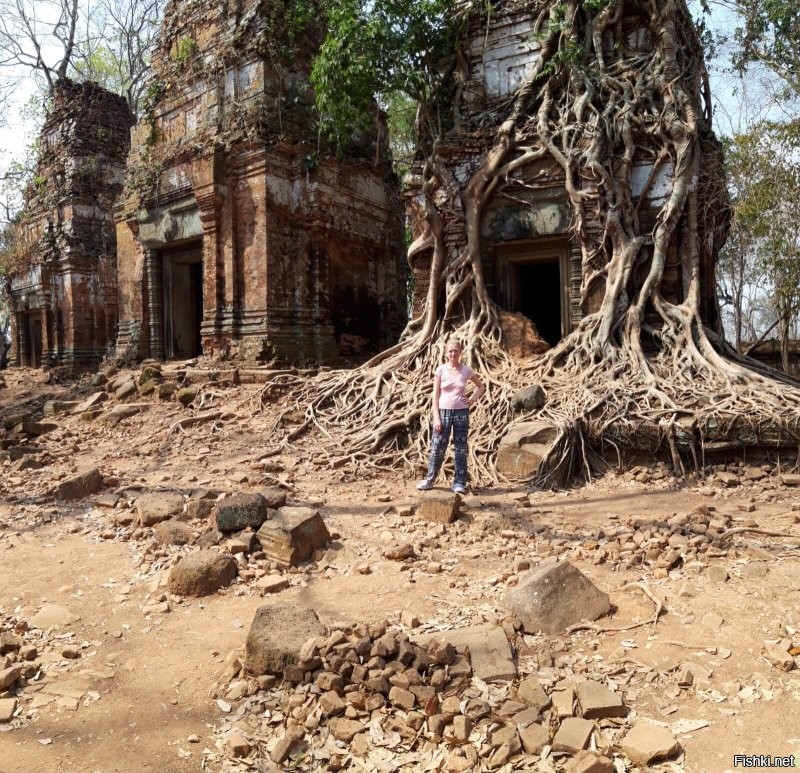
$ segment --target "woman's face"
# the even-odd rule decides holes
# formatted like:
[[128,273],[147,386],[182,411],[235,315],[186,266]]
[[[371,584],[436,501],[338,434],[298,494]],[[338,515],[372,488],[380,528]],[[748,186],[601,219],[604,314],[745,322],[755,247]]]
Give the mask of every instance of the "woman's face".
[[458,365],[460,361],[461,351],[460,347],[456,345],[448,345],[446,352],[447,359],[449,364],[454,365]]

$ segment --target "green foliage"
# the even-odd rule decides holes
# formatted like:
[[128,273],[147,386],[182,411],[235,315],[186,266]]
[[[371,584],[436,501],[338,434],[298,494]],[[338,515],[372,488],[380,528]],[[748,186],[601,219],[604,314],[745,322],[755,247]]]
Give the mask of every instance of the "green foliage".
[[731,237],[722,254],[720,266],[723,271],[730,269],[731,261],[738,260],[740,268],[748,267],[748,275],[741,278],[745,285],[763,284],[773,312],[771,322],[778,316],[785,317],[787,325],[797,320],[800,309],[800,232],[797,225],[800,221],[800,122],[778,123],[762,122],[748,132],[737,135],[727,142],[726,157],[733,214]]
[[173,58],[180,66],[185,64],[199,51],[197,42],[192,38],[185,37],[179,39],[176,44]]
[[401,94],[417,102],[428,103],[437,92],[442,76],[440,65],[442,58],[451,52],[462,17],[447,0],[324,0],[323,5],[328,27],[327,35],[314,62],[311,75],[323,133],[341,146],[347,143],[353,132],[368,126],[374,114],[376,97],[386,104],[392,104],[395,97]]
[[741,21],[735,33],[735,38],[741,49],[734,57],[735,62],[742,72],[750,62],[761,62],[770,68],[785,80],[796,95],[800,95],[800,4],[795,0],[737,0],[735,6]]

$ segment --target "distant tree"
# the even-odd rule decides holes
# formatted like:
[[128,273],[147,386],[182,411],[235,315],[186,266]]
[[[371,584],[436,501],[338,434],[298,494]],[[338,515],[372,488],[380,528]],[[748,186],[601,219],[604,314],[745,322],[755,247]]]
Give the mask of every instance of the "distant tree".
[[[788,372],[789,343],[800,315],[800,181],[800,124],[761,122],[745,133],[735,135],[729,142],[726,160],[732,200],[733,222],[728,242],[721,255],[719,281],[724,289],[723,300],[731,307],[736,348],[741,351],[744,343],[776,333],[781,345],[782,368]],[[769,303],[769,313],[759,314],[765,300]],[[749,327],[748,335],[743,335],[744,327]],[[749,293],[748,307],[744,301]]]
[[89,7],[82,8],[79,0],[0,0],[0,67],[31,71],[45,81],[47,89],[50,93],[56,81],[67,77],[76,58],[82,14],[90,11]]

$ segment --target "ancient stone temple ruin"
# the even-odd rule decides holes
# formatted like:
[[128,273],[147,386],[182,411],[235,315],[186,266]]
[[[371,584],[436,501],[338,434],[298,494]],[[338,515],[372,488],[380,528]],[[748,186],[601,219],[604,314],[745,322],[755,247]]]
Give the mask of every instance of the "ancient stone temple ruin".
[[[584,259],[579,239],[575,236],[563,169],[549,156],[518,167],[513,175],[516,186],[513,195],[496,195],[483,210],[480,226],[481,261],[488,290],[494,301],[506,312],[520,313],[534,322],[541,338],[552,346],[574,329],[584,316],[598,309],[605,290],[602,271],[591,271]],[[540,59],[541,37],[531,33],[542,6],[536,3],[509,0],[492,4],[491,14],[477,13],[461,38],[464,72],[452,102],[452,112],[442,118],[450,128],[436,153],[455,173],[454,186],[465,184],[495,140],[495,125],[491,122],[506,114],[506,102]],[[635,153],[632,177],[633,191],[643,232],[651,229],[671,190],[672,163],[666,158],[655,159],[644,138],[635,138],[641,145]],[[720,245],[714,243],[715,225],[700,222],[703,316],[710,328],[716,327],[718,317],[714,273],[714,256]],[[701,175],[704,201],[710,204],[703,217],[725,217],[726,208],[709,200],[720,192],[718,181],[708,181],[722,167],[718,145],[709,132],[704,148],[708,153]],[[453,199],[456,210],[445,214],[444,231],[448,247],[455,252],[466,239],[459,199],[442,186],[431,198],[440,200]],[[414,280],[412,317],[420,315],[428,290],[432,251],[421,251],[413,257],[412,271]],[[406,194],[414,238],[423,232],[421,170],[419,165],[407,176]],[[632,14],[621,20],[629,48],[646,52],[652,47],[645,18]],[[679,255],[671,254],[665,269],[664,285],[680,297],[681,282]],[[590,238],[602,241],[602,219],[589,212],[586,216]],[[587,292],[582,295],[583,282],[591,282]],[[696,92],[700,85],[692,83],[690,91]]]
[[80,366],[99,361],[115,338],[117,322],[116,249],[113,202],[122,189],[132,118],[125,99],[94,84],[60,81],[55,84],[51,105],[40,135],[40,154],[32,183],[26,191],[23,212],[15,234],[14,272],[10,278],[10,296],[13,309],[10,364]]
[[153,64],[149,103],[133,134],[126,199],[117,212],[120,318],[117,355],[124,358],[189,358],[201,354],[265,362],[336,362],[347,347],[377,350],[396,340],[406,319],[401,214],[381,119],[372,132],[354,138],[338,157],[321,143],[308,72],[322,34],[319,19],[298,20],[290,3],[243,0],[223,2],[174,0],[168,6]]

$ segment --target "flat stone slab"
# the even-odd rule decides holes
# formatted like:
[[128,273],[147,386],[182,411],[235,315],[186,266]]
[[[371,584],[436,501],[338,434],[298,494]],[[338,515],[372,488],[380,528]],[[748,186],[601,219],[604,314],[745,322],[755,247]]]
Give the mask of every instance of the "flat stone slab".
[[56,499],[65,500],[70,500],[82,498],[98,492],[103,488],[103,477],[97,468],[92,468],[59,483],[54,490],[54,495]]
[[635,765],[645,766],[653,762],[671,757],[681,752],[681,747],[668,728],[653,724],[643,720],[638,720],[625,736],[620,745],[623,752]]
[[331,540],[330,535],[319,512],[313,508],[284,506],[275,511],[269,520],[265,521],[257,533],[257,538],[266,556],[274,561],[288,565],[296,565],[311,558],[315,550],[323,547]]
[[569,717],[562,721],[553,739],[552,747],[554,751],[564,751],[573,754],[577,753],[586,747],[595,725],[593,721],[581,718]]
[[426,644],[433,639],[444,644],[451,643],[460,653],[469,648],[471,662],[474,675],[486,682],[499,681],[508,681],[516,678],[516,669],[511,648],[502,627],[491,623],[431,633],[411,637],[412,641],[419,644]]
[[588,680],[577,685],[576,693],[581,716],[587,719],[596,719],[627,716],[627,709],[620,695],[595,681]]
[[443,523],[453,523],[457,518],[459,513],[461,501],[460,495],[452,492],[430,491],[420,497],[417,512],[418,516],[424,520]]
[[32,627],[41,629],[45,629],[53,627],[63,627],[71,624],[79,620],[79,617],[75,615],[66,607],[53,604],[46,604],[28,620],[28,624]]
[[570,626],[585,620],[595,620],[611,611],[609,597],[567,560],[547,565],[533,572],[517,587],[510,590],[506,595],[505,604],[522,622],[525,631],[529,633],[540,631],[547,633],[561,633]]
[[140,525],[146,527],[182,515],[184,504],[182,493],[165,491],[146,494],[139,497],[136,504]]
[[81,414],[89,410],[98,406],[102,403],[108,401],[108,394],[103,391],[99,391],[86,398],[83,402],[79,404],[74,408],[73,412],[77,414]]
[[255,675],[270,674],[281,674],[286,666],[297,663],[304,644],[311,638],[325,636],[325,629],[314,610],[291,604],[274,604],[267,606],[263,606],[257,609],[246,640],[244,665],[247,671]]

